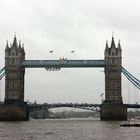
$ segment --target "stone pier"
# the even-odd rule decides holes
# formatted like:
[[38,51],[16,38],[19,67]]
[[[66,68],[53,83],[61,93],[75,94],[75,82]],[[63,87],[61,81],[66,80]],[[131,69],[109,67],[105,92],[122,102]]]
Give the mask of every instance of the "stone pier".
[[28,121],[29,119],[29,113],[28,108],[26,104],[0,104],[0,121]]
[[111,120],[109,121],[114,120],[119,121],[123,120],[127,120],[127,106],[124,104],[115,104],[103,103],[101,106],[101,111],[100,116],[101,120]]

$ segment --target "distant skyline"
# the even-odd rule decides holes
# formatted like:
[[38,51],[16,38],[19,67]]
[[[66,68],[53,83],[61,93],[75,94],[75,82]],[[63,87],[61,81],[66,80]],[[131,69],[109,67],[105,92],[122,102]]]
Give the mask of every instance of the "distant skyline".
[[[113,32],[116,45],[118,44],[118,40],[120,40],[123,54],[122,58],[124,67],[139,79],[140,79],[139,65],[140,59],[140,15],[140,0],[108,0],[103,2],[102,0],[27,0],[29,1],[22,0],[0,0],[0,53],[0,68],[4,67],[4,52],[6,44],[6,40],[8,40],[9,44],[13,42],[15,32],[18,41],[19,39],[24,45],[26,55],[26,59],[57,59],[61,58],[74,59],[104,59],[104,52],[106,41],[110,44]],[[84,102],[91,103],[100,103],[102,99],[101,99],[100,95],[105,92],[104,89],[104,68],[76,69],[62,69],[59,71],[49,72],[44,69],[26,69],[25,80],[25,101],[29,100],[32,102],[36,101],[40,103],[48,102],[49,103],[67,102],[80,103]],[[122,74],[123,84],[122,88],[124,102],[134,103],[136,101],[140,103],[140,92],[132,86]],[[0,97],[3,101],[4,95],[4,78],[0,83]],[[131,92],[131,93],[128,100],[128,93]],[[70,52],[74,51],[74,53]]]

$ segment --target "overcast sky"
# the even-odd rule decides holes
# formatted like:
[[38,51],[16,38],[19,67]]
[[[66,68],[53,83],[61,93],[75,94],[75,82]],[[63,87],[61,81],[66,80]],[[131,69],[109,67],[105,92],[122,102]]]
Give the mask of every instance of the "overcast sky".
[[[17,39],[24,43],[26,55],[26,59],[58,59],[63,57],[69,59],[104,59],[104,52],[106,39],[110,43],[113,31],[116,44],[117,44],[119,39],[121,40],[121,45],[123,53],[123,66],[138,78],[140,79],[140,64],[139,66],[140,58],[140,1],[138,0],[85,0],[0,0],[0,67],[4,67],[4,51],[7,39],[11,44],[13,41],[14,33],[16,32]],[[50,103],[57,102],[74,102],[100,103],[101,99],[100,94],[105,92],[104,89],[104,68],[92,68],[88,69],[84,69],[62,69],[58,72],[49,72],[44,69],[26,69],[25,80],[25,100],[35,101],[42,103],[46,102]],[[131,102],[132,103],[136,101],[140,103],[140,92],[127,82],[123,75],[123,98],[124,102]],[[2,100],[4,97],[4,78],[0,83],[0,94]],[[74,55],[69,52],[76,50]],[[53,55],[48,52],[53,49]],[[131,93],[128,100],[128,93]]]

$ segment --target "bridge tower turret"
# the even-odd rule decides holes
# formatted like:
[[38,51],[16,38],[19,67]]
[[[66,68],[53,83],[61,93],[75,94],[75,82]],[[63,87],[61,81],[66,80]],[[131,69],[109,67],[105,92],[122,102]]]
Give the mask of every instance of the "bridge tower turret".
[[5,103],[23,103],[24,101],[24,78],[25,68],[21,66],[21,63],[24,59],[25,61],[25,56],[24,47],[21,47],[21,45],[20,41],[18,45],[16,37],[15,35],[13,43],[9,48],[8,41],[7,43],[5,51]]
[[120,42],[118,43],[118,47],[116,47],[114,39],[114,37],[112,37],[111,46],[109,49],[108,44],[109,43],[106,43],[105,56],[105,60],[106,64],[105,69],[105,102],[110,103],[122,103],[121,86],[121,74],[122,58],[122,52],[120,44]]
[[121,84],[121,76],[122,58],[122,52],[121,48],[120,41],[119,42],[117,47],[116,47],[114,39],[114,37],[112,37],[111,45],[109,48],[108,43],[109,42],[106,42],[106,46],[104,55],[105,63],[106,63],[105,68],[105,100],[103,104],[101,106],[101,119],[104,120],[126,120],[127,118],[127,109],[125,105],[123,105],[122,98],[121,89],[122,91]]

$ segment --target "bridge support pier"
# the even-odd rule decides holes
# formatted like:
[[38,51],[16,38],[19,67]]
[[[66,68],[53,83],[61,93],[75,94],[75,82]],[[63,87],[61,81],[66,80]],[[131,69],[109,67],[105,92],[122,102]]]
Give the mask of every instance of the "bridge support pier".
[[29,119],[29,112],[26,104],[0,104],[0,121],[28,121]]
[[127,120],[127,106],[123,104],[117,104],[113,103],[115,104],[111,103],[104,103],[101,105],[100,116],[101,120],[108,120],[112,121],[111,120],[115,121],[116,119],[116,121]]

